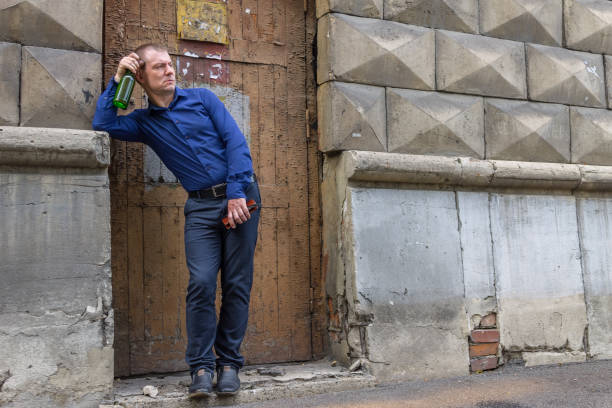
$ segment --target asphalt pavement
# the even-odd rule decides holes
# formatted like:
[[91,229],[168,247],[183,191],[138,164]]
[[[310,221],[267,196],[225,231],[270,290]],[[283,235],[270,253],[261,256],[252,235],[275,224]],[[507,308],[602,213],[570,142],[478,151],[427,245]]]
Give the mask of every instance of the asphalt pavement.
[[433,408],[565,408],[597,408],[612,407],[612,360],[572,364],[527,368],[519,366],[506,366],[498,370],[451,379],[384,384],[369,389],[323,394],[297,399],[281,399],[235,406],[242,408]]

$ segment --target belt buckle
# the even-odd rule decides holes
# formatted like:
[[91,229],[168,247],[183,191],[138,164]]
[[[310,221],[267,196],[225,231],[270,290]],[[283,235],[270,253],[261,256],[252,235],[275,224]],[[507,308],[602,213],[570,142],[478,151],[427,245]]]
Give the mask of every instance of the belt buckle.
[[214,198],[217,198],[222,196],[222,194],[217,195],[216,189],[222,187],[223,185],[223,183],[216,185],[211,187],[211,188],[213,195]]

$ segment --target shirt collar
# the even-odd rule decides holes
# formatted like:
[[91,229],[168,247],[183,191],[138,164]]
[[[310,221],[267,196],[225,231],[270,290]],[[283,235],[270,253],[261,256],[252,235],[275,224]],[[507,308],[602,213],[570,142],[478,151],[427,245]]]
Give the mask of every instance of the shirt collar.
[[162,107],[157,106],[150,103],[149,102],[148,109],[148,113],[151,114],[151,112],[161,111],[165,110],[169,108],[173,108],[177,101],[180,97],[184,97],[187,93],[182,89],[177,86],[175,86],[175,90],[173,99],[168,108]]

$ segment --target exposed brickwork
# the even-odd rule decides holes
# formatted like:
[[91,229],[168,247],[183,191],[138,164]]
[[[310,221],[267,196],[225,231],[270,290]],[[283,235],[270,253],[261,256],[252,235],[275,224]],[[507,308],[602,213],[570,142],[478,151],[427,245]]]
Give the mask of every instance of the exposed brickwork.
[[496,326],[496,315],[494,312],[483,317],[481,321],[480,322],[480,328],[495,328]]
[[471,359],[470,364],[471,371],[474,372],[490,370],[497,368],[498,359],[497,356],[487,356],[487,357]]
[[472,342],[477,343],[492,343],[499,342],[500,337],[499,330],[493,329],[480,329],[478,330],[473,330],[470,337],[471,337]]
[[481,344],[471,344],[469,347],[469,352],[470,358],[475,357],[479,357],[492,355],[496,355],[498,348],[499,343],[483,343]]

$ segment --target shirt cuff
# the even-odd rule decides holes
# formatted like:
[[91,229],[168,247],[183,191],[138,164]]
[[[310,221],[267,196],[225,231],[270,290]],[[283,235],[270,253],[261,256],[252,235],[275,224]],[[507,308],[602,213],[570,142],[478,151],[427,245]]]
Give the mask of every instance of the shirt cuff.
[[230,182],[228,183],[227,184],[226,191],[226,195],[228,199],[234,199],[243,198],[247,199],[243,189],[242,183],[238,182]]

